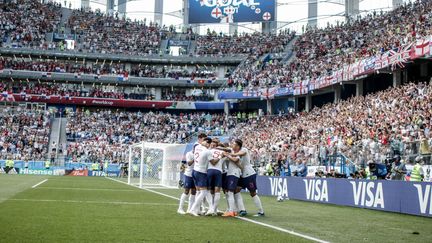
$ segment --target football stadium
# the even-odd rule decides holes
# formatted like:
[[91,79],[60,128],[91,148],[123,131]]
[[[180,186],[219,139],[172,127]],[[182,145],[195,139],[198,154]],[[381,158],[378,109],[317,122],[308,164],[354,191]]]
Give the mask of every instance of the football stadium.
[[1,242],[381,242],[432,242],[432,0],[0,0],[0,214]]

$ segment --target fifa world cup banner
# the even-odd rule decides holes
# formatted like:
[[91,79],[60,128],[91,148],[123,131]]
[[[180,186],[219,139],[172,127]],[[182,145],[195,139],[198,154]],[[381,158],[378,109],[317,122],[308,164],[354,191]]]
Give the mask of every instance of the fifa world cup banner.
[[259,194],[270,196],[280,196],[292,199],[322,203],[363,208],[409,214],[423,216],[432,217],[432,182],[413,182],[401,181],[367,180],[332,179],[289,177],[277,177],[257,176],[257,185]]
[[258,22],[275,21],[275,0],[189,0],[189,24],[212,23],[227,23],[250,22]]

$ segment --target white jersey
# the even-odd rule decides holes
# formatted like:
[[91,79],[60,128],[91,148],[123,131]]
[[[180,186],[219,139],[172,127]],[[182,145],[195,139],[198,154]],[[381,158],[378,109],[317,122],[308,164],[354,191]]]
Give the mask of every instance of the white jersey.
[[229,164],[228,160],[230,160],[226,158],[222,158],[220,161],[222,165],[222,171],[223,175],[225,173],[227,173],[228,167],[228,162]]
[[250,162],[251,161],[250,156],[248,149],[244,148],[243,148],[238,152],[243,152],[247,153],[245,155],[240,157],[240,162],[243,168],[241,177],[244,178],[248,177],[252,175],[256,174],[256,173],[252,166]]
[[[216,165],[214,165],[210,163],[208,165],[208,169],[211,169],[218,170],[222,172],[222,167],[223,161],[221,160],[220,159]],[[219,150],[215,149],[211,149],[210,151],[212,152],[212,159],[217,159],[217,158],[221,159],[222,155],[223,152]]]
[[241,174],[241,170],[234,162],[229,159],[226,159],[227,169],[227,176],[234,176],[239,178]]
[[186,167],[184,173],[185,176],[192,177],[193,164],[190,166],[189,167],[188,162],[193,161],[194,161],[194,157],[192,151],[186,153]]
[[212,158],[212,156],[213,156],[211,151],[205,147],[201,145],[199,145],[195,147],[194,156],[194,170],[203,173],[207,173],[207,170],[209,162]]

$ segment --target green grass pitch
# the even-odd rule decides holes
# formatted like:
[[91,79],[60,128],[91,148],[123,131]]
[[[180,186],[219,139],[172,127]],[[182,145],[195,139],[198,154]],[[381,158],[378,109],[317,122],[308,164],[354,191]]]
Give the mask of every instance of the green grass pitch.
[[[306,242],[310,240],[264,226],[234,218],[210,217],[197,217],[176,214],[178,201],[168,197],[103,178],[93,177],[56,177],[9,175],[0,175],[0,227],[2,231],[0,242]],[[319,204],[290,200],[278,202],[272,197],[261,197],[266,211],[266,216],[261,218],[247,217],[252,220],[331,242],[432,242],[432,219],[428,218],[354,208]],[[181,191],[176,189],[152,189],[164,194],[179,197]],[[245,205],[251,214],[255,212],[253,203],[248,194],[243,194]],[[49,180],[35,188],[31,187],[46,179]],[[221,205],[223,210],[226,202],[222,198]]]

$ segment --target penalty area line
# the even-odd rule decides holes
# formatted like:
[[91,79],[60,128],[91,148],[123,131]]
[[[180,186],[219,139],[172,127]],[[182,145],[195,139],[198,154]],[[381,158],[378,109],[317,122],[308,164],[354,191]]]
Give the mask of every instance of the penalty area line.
[[[244,221],[252,223],[269,228],[296,236],[313,241],[321,243],[328,243],[330,242],[326,241],[313,237],[293,231],[289,230],[279,227],[261,222],[247,218],[237,216],[236,218]],[[163,196],[176,200],[180,200],[179,198],[163,193],[149,189],[143,188],[137,187],[139,186],[130,185],[127,183],[113,178],[105,177],[106,178],[110,180],[114,181],[130,186],[157,194]]]
[[152,190],[153,189],[141,188],[137,186],[127,184],[129,183],[123,182],[123,181],[108,177],[104,177],[107,179],[124,184],[130,186],[147,191],[163,196],[168,197],[172,199],[177,200],[179,201],[180,199],[176,197],[169,195],[156,191]]
[[44,180],[32,186],[32,188],[35,188],[40,185],[46,182],[47,181],[49,180],[47,179]]

